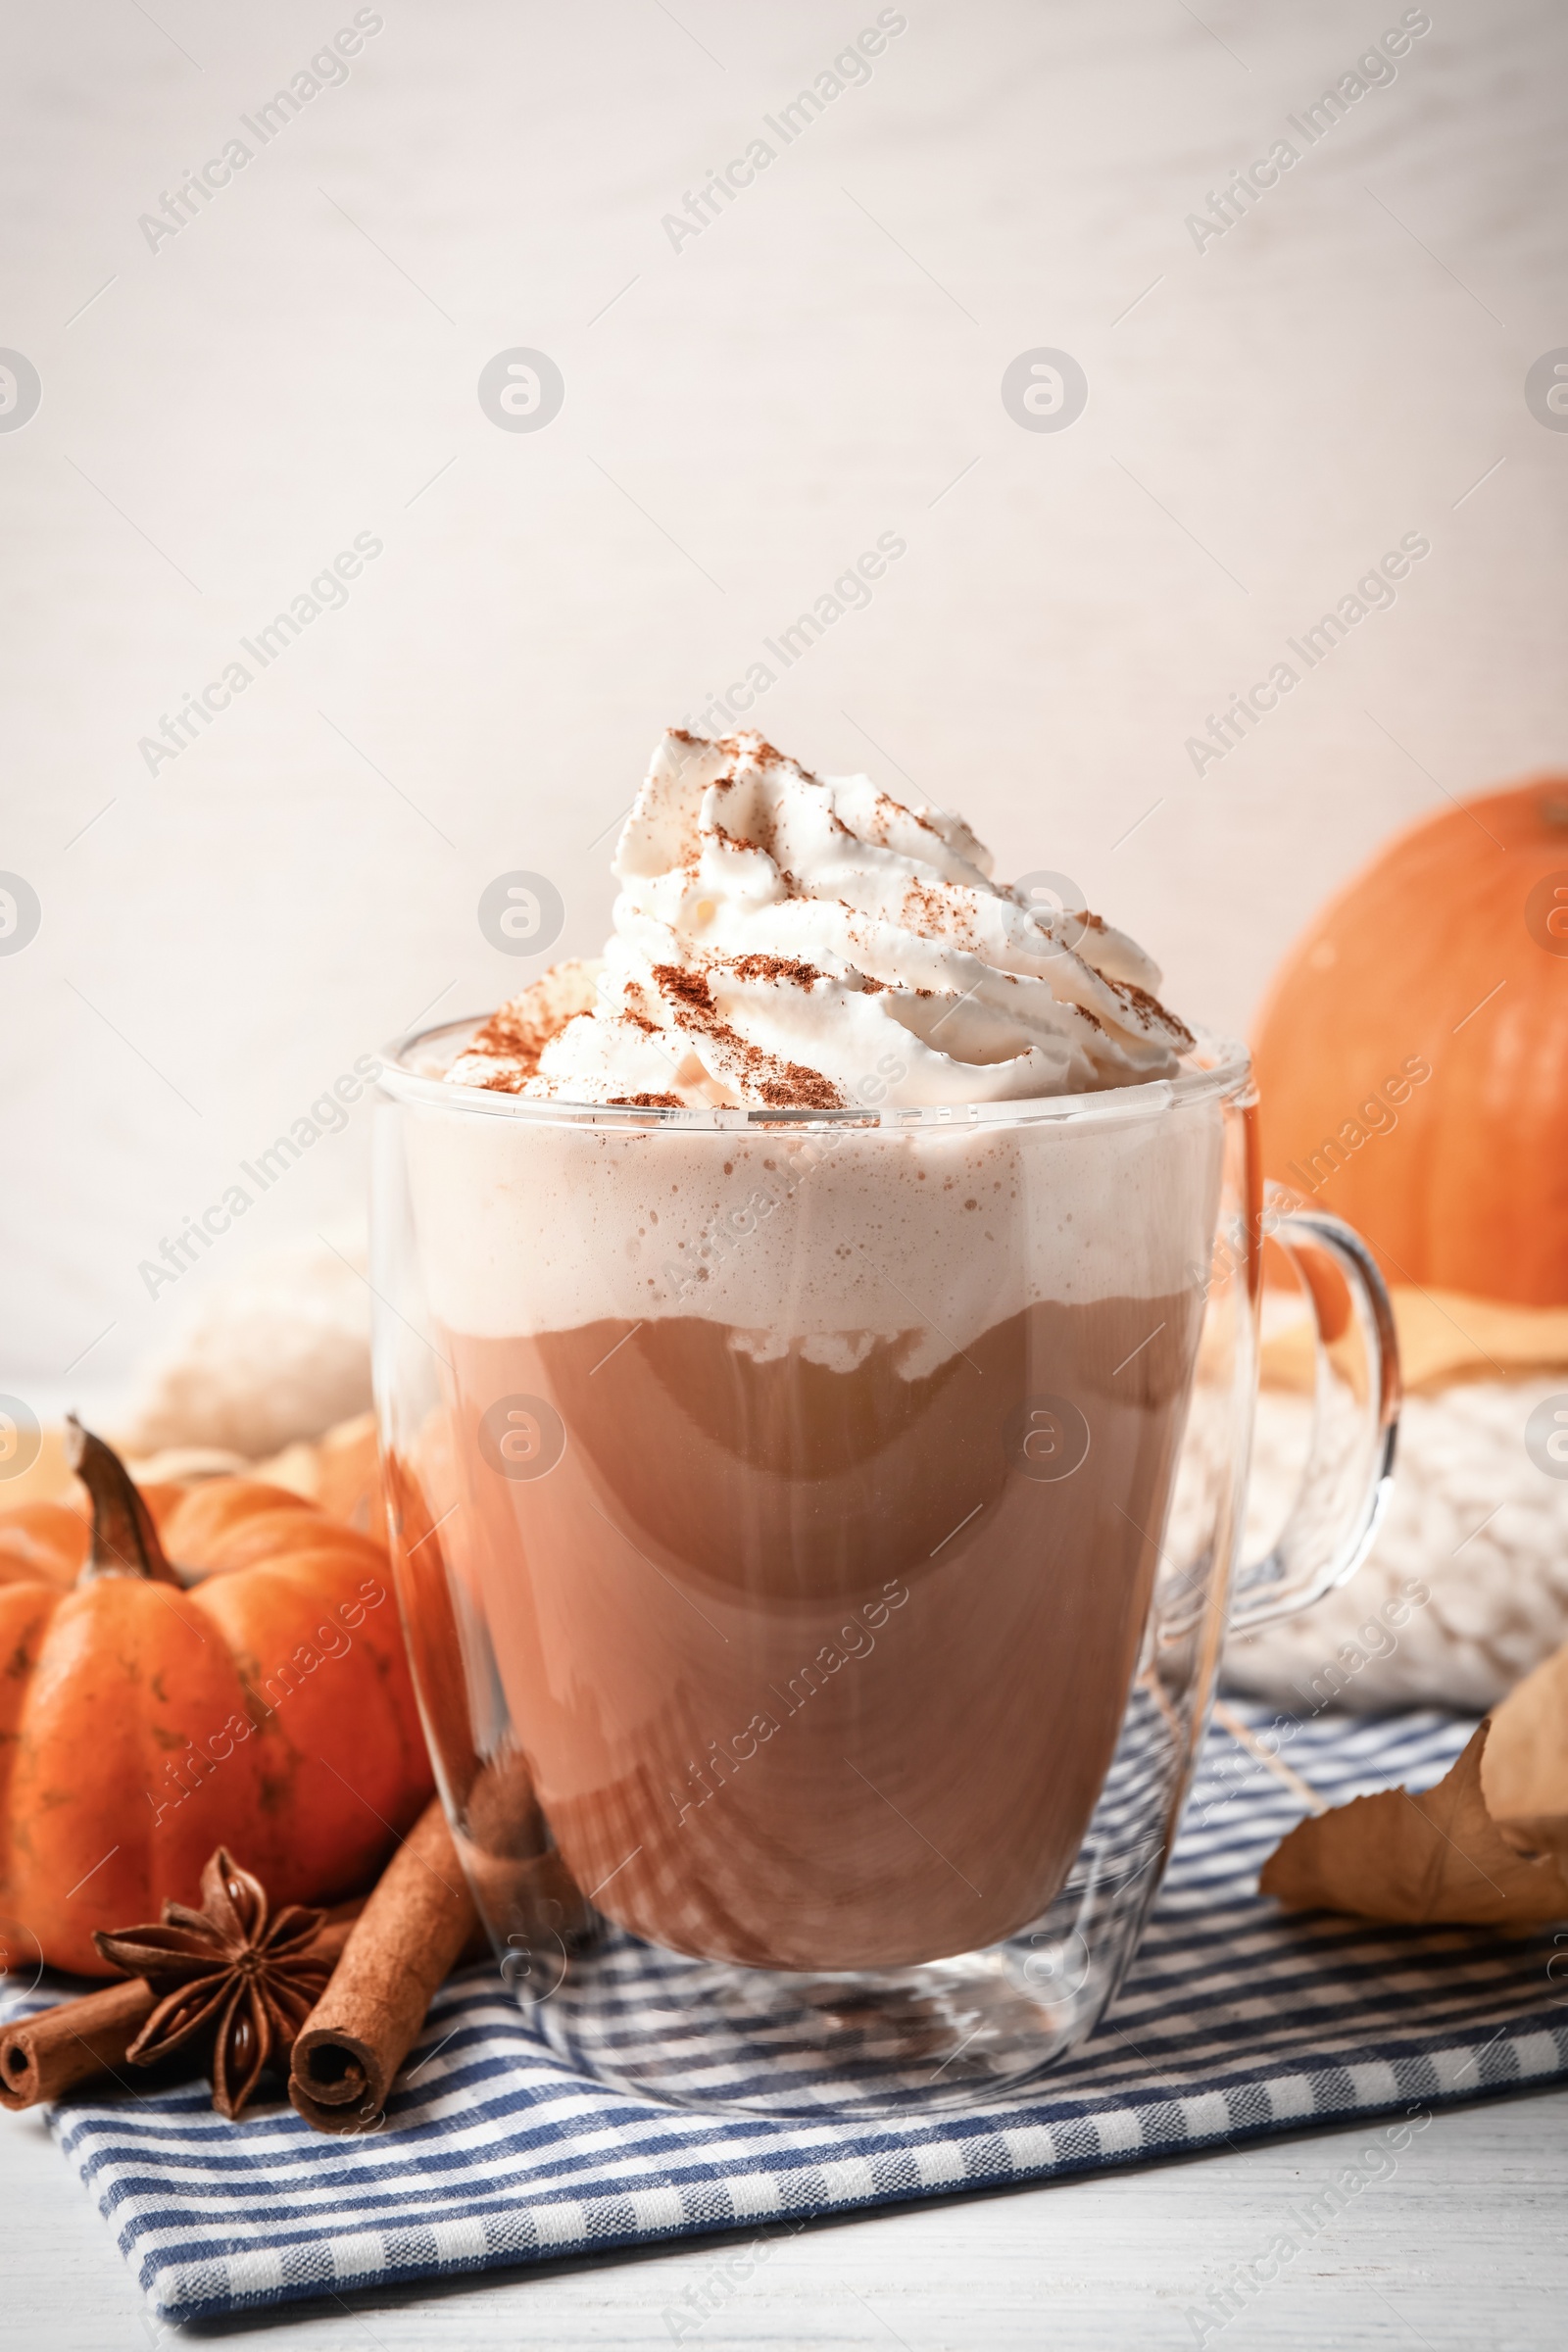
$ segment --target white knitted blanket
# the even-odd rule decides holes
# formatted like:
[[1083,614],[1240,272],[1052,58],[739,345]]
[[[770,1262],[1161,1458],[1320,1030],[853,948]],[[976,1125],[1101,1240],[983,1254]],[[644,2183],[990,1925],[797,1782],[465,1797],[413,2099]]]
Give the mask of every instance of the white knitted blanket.
[[[1568,1387],[1561,1371],[1517,1379],[1468,1380],[1404,1400],[1393,1501],[1370,1556],[1349,1583],[1314,1607],[1227,1649],[1227,1683],[1300,1715],[1330,1704],[1365,1712],[1428,1703],[1480,1711],[1496,1703],[1518,1679],[1568,1638],[1568,1480],[1546,1475],[1525,1449],[1524,1427],[1536,1404]],[[1309,1398],[1265,1390],[1259,1400],[1248,1532],[1249,1556],[1271,1540],[1294,1486],[1312,1411]]]

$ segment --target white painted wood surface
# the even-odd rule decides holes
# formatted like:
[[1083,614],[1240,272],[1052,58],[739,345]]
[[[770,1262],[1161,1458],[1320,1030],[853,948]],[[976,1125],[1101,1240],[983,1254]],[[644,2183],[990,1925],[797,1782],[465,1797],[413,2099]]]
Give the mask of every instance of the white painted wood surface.
[[[1190,2346],[1200,2340],[1188,2312],[1267,2249],[1297,2207],[1328,2183],[1379,2127],[1296,2137],[1167,2165],[819,2225],[759,2248],[743,2235],[669,2251],[504,2273],[428,2289],[329,2298],[214,2330],[169,2330],[146,2315],[108,2230],[34,2118],[0,2118],[0,2336],[27,2352],[132,2352],[141,2342],[280,2340],[308,2352],[471,2352],[502,2346],[654,2348],[679,2340],[714,2352],[903,2344],[907,2352],[981,2352],[992,2346],[1089,2352]],[[1430,2352],[1561,2352],[1568,2310],[1568,2090],[1549,2090],[1436,2116],[1386,2179],[1371,2185],[1234,2319],[1202,2339],[1232,2352],[1355,2352],[1426,2345]],[[711,2315],[682,2335],[674,2315],[693,2286],[713,2301]],[[743,2251],[755,2260],[752,2276],[725,2292],[721,2265]]]

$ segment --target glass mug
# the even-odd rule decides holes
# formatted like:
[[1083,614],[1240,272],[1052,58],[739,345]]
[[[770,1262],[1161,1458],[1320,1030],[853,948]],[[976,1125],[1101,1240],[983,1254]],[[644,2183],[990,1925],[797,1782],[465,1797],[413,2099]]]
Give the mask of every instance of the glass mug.
[[[560,2058],[624,2089],[712,2111],[869,2117],[994,2098],[1030,2082],[1093,2033],[1129,1966],[1178,1827],[1224,1638],[1304,1605],[1348,1575],[1369,1546],[1391,1475],[1399,1388],[1390,1302],[1365,1246],[1339,1221],[1261,1191],[1246,1050],[1203,1039],[1174,1079],[1092,1095],[954,1108],[878,1109],[875,1074],[847,1112],[569,1107],[442,1082],[472,1021],[437,1027],[390,1047],[379,1078],[372,1218],[376,1396],[396,1584],[440,1792],[504,1974]],[[1263,1243],[1271,1234],[1296,1261],[1317,1319],[1317,1409],[1299,1495],[1267,1557],[1237,1570],[1256,1391]]]

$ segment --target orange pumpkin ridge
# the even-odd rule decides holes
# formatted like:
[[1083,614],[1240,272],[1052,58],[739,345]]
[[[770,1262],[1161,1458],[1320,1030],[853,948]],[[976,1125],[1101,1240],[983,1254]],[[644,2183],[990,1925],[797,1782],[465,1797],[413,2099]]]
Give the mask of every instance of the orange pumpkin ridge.
[[1320,912],[1285,956],[1255,1029],[1264,1171],[1356,1225],[1374,1249],[1388,1280],[1531,1306],[1568,1305],[1568,777],[1547,776],[1443,810],[1395,839]]
[[156,1916],[162,1900],[196,1901],[202,1863],[220,1842],[244,1852],[276,1905],[332,1899],[367,1884],[429,1796],[430,1781],[385,1551],[303,1500],[257,1481],[218,1481],[159,1512],[177,1557],[201,1582],[186,1591],[171,1566],[149,1507],[108,1446],[76,1430],[70,1443],[94,1506],[92,1543],[74,1588],[62,1590],[63,1526],[0,1515],[0,1558],[22,1539],[48,1539],[46,1568],[0,1585],[0,1912],[31,1932],[49,1965],[102,1977],[91,1932]]
[[200,1558],[210,1573],[222,1539],[250,1523],[264,1511],[270,1517],[280,1511],[313,1509],[308,1499],[290,1490],[257,1480],[225,1477],[208,1481],[184,1492],[173,1509],[161,1522],[162,1539],[171,1557],[182,1566]]
[[44,1581],[58,1584],[64,1589],[74,1582],[86,1557],[90,1533],[86,1519],[63,1502],[39,1500],[16,1505],[0,1523],[0,1583]]

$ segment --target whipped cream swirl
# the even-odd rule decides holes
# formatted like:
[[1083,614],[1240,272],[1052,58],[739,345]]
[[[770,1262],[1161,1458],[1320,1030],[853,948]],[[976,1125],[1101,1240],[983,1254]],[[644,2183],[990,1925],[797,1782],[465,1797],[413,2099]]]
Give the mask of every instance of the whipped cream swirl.
[[814,776],[750,731],[712,741],[671,729],[659,747],[616,847],[613,934],[601,960],[562,962],[493,1015],[447,1071],[451,1082],[567,1102],[645,1106],[858,1107],[955,1104],[1095,1091],[1173,1075],[1193,1036],[1155,998],[1161,975],[1138,945],[1086,910],[1045,908],[991,878],[992,858],[959,818],[899,803],[862,776]]

